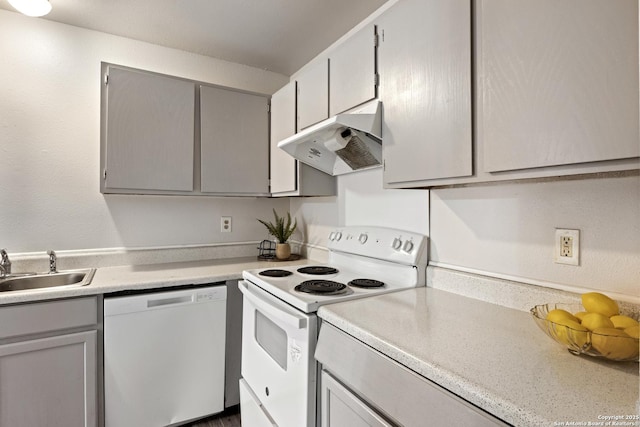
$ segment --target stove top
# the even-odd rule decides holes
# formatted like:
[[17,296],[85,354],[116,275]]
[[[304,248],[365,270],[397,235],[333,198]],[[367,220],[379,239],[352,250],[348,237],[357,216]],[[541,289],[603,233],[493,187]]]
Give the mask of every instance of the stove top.
[[427,257],[426,244],[426,236],[415,233],[393,229],[377,227],[344,227],[332,231],[328,237],[329,254],[327,263],[319,263],[310,261],[308,265],[284,266],[280,268],[245,270],[242,275],[245,280],[305,313],[314,313],[321,305],[386,293],[425,285]]
[[[301,267],[298,265],[278,268],[276,273],[272,273],[272,269],[262,269],[246,270],[242,273],[244,279],[306,313],[313,313],[322,305],[335,302],[380,294],[422,285],[419,281],[416,268],[407,269],[394,275],[394,278],[386,277],[382,280],[363,277],[362,271],[353,271],[343,267],[335,267],[325,266],[333,269],[336,273],[317,275],[300,272]],[[377,270],[373,268],[372,275],[376,274],[378,278],[383,278]],[[309,265],[315,269],[318,265]],[[383,268],[382,265],[377,265],[378,269]]]

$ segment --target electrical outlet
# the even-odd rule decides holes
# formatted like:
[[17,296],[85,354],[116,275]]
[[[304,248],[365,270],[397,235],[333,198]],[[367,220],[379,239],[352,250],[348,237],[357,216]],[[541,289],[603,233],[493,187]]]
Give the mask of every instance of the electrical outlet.
[[554,257],[554,263],[573,265],[578,266],[579,264],[579,230],[569,229],[556,229],[555,234]]
[[220,232],[225,233],[230,233],[232,230],[232,217],[228,216],[223,216],[222,218],[221,216],[220,227]]

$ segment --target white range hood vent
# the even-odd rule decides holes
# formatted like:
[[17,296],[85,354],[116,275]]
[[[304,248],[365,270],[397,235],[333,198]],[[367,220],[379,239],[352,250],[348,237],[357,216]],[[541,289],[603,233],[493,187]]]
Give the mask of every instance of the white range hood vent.
[[379,100],[375,100],[347,112],[339,114],[307,128],[288,138],[279,142],[278,147],[282,149],[300,161],[331,175],[339,175],[382,166],[381,111]]

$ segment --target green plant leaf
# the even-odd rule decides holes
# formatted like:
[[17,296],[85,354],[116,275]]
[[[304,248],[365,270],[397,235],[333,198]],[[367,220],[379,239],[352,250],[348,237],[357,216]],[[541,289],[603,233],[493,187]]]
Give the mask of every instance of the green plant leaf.
[[287,211],[286,224],[284,216],[279,216],[273,208],[275,223],[269,222],[260,219],[256,219],[267,228],[269,233],[277,239],[279,243],[286,243],[287,241],[295,231],[297,227],[297,219],[294,219],[293,224],[292,223],[291,215]]

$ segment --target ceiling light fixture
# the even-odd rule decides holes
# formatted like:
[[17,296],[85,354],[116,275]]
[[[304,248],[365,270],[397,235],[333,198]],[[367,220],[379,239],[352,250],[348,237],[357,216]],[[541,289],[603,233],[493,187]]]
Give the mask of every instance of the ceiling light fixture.
[[11,5],[17,10],[23,14],[28,16],[35,17],[43,16],[49,13],[52,8],[51,3],[47,0],[8,0]]

